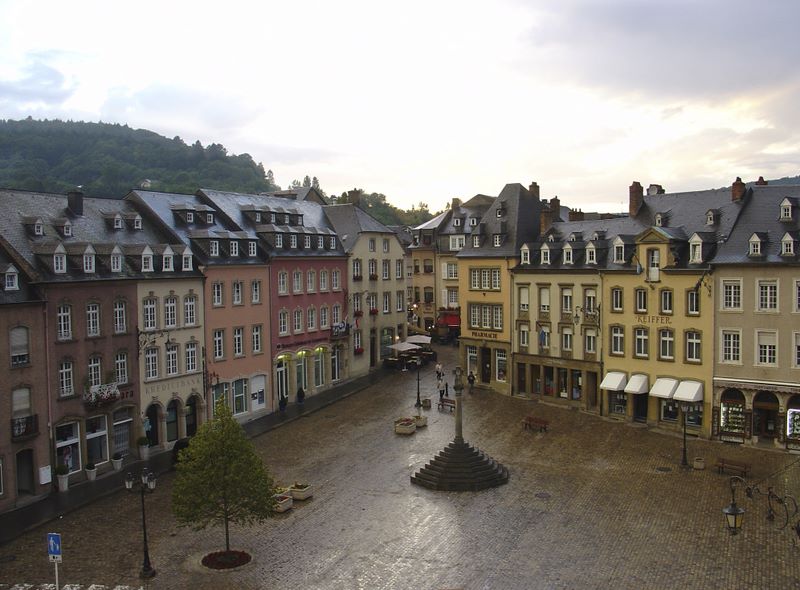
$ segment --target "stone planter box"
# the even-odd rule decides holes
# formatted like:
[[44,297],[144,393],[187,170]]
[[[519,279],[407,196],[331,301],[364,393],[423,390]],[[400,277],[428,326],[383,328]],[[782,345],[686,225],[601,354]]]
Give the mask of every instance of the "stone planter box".
[[69,488],[69,474],[63,475],[57,475],[58,485],[58,492],[67,492]]
[[696,457],[693,461],[693,468],[696,470],[704,470],[705,468],[705,462],[703,457]]
[[415,424],[417,428],[423,427],[427,426],[427,422],[428,420],[427,416],[417,415],[419,416],[414,416]]
[[114,471],[120,471],[122,468],[123,459],[122,458],[118,459],[113,459],[111,460]]
[[276,494],[274,497],[276,501],[275,511],[280,513],[285,512],[291,509],[293,505],[293,499],[291,495],[283,494]]
[[289,492],[291,495],[293,500],[298,500],[302,501],[312,497],[313,493],[313,486],[310,484],[306,484],[305,487],[295,487],[293,486],[289,488]]
[[96,478],[97,473],[97,469],[93,469],[86,469],[87,480],[90,481],[94,481]]
[[431,399],[429,398],[424,398],[420,401],[422,402],[422,407],[426,409],[431,409]]
[[416,430],[416,423],[414,419],[410,418],[401,418],[395,421],[395,433],[400,434],[413,434]]

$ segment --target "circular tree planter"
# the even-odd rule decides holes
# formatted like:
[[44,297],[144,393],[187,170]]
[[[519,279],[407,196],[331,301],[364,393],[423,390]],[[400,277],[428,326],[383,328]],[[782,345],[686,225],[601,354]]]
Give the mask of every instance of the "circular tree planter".
[[240,567],[249,563],[253,557],[245,551],[231,550],[225,551],[214,552],[204,556],[201,561],[202,565],[209,569],[218,570],[227,570]]

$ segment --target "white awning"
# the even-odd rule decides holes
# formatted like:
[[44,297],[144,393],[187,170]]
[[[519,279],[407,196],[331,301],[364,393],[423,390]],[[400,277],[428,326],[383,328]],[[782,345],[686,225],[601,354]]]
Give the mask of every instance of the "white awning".
[[626,383],[626,375],[621,372],[612,372],[607,372],[600,385],[600,389],[613,390],[624,390]]
[[644,374],[633,374],[624,389],[625,393],[636,394],[640,394],[647,393],[649,388],[648,385],[648,376]]
[[657,378],[653,386],[650,391],[651,396],[667,399],[672,399],[675,391],[678,386],[679,382],[677,379],[667,378]]
[[703,389],[703,382],[687,380],[681,382],[678,386],[673,399],[680,401],[696,403],[702,401],[704,396]]

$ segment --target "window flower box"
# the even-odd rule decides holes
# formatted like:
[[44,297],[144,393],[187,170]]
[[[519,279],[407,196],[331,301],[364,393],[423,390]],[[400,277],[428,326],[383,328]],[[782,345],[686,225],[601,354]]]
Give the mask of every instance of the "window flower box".
[[378,314],[378,309],[376,308],[372,308],[369,310],[369,314],[374,316]]
[[378,279],[378,275],[376,274],[370,274],[369,276],[369,280],[374,281],[375,281]]
[[363,311],[361,310],[356,310],[354,313],[354,317],[362,317],[363,315]]
[[360,281],[364,278],[360,275],[354,275],[352,279],[354,281]]
[[362,347],[358,347],[354,348],[354,354],[356,355],[360,355],[364,353],[364,348]]

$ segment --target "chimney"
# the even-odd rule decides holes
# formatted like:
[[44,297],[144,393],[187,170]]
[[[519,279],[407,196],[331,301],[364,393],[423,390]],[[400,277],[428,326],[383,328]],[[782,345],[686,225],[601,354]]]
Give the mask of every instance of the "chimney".
[[80,191],[71,191],[67,193],[68,201],[68,208],[74,215],[79,216],[83,216],[83,193]]
[[552,214],[548,205],[544,203],[541,210],[540,215],[540,235],[545,233],[552,225]]
[[746,186],[738,176],[732,185],[732,201],[736,202],[742,200],[746,190]]
[[768,185],[768,181],[764,180],[763,176],[759,176],[759,177],[755,184],[759,186],[761,186]]
[[347,192],[348,200],[352,204],[360,208],[360,200],[361,194],[356,188]]
[[647,190],[647,195],[650,196],[661,194],[664,194],[665,192],[664,188],[658,184],[650,184]]
[[638,181],[634,181],[629,188],[629,217],[635,217],[643,203],[643,187]]
[[585,218],[584,214],[581,210],[573,209],[569,209],[569,221],[583,221]]
[[455,197],[452,199],[451,210],[455,210],[457,208],[461,205],[461,202],[459,198],[455,198]]
[[532,181],[528,189],[530,194],[537,199],[541,198],[540,197],[540,190],[538,185],[536,182]]
[[559,197],[555,196],[550,199],[550,207],[551,219],[552,221],[561,220],[560,215],[560,202]]

